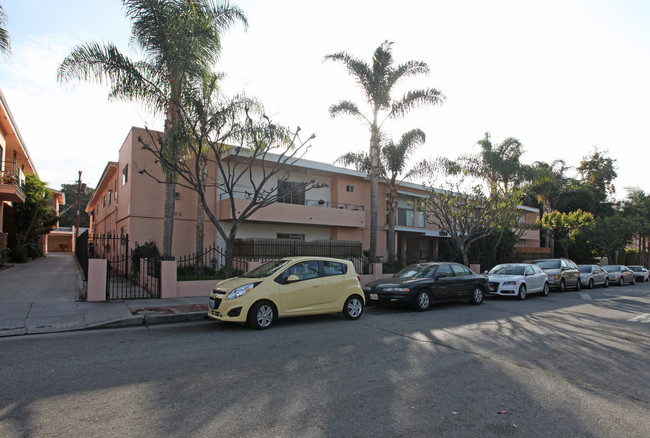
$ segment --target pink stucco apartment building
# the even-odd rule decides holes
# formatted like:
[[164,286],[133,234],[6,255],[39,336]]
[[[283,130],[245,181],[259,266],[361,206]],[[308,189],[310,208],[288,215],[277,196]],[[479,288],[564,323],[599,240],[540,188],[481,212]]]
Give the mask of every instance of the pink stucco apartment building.
[[[37,174],[32,158],[29,153],[4,95],[0,89],[0,251],[15,243],[16,231],[14,217],[14,204],[25,202],[25,194],[23,190],[26,174]],[[56,232],[51,233],[42,240],[41,245],[44,254],[49,250],[56,250],[64,246],[68,251],[72,251],[72,233]],[[65,198],[62,192],[51,189],[55,211],[59,212],[59,206],[65,204]]]
[[[370,232],[370,182],[364,173],[323,163],[301,159],[291,167],[289,180],[297,183],[314,180],[321,183],[322,187],[307,191],[304,195],[273,204],[256,212],[238,231],[238,239],[294,239],[306,241],[325,240],[361,241],[363,249],[369,248]],[[140,171],[147,169],[163,181],[163,174],[151,153],[142,149],[137,138],[146,134],[145,129],[133,127],[128,134],[119,152],[118,162],[108,162],[87,208],[91,218],[91,234],[129,235],[130,246],[154,241],[161,249],[163,230],[164,186]],[[424,214],[416,210],[417,200],[426,197],[426,188],[417,184],[403,183],[399,191],[399,210],[396,231],[396,246],[400,259],[408,261],[437,260],[439,243],[446,238],[436,227],[425,220]],[[198,197],[193,191],[177,186],[172,252],[176,257],[194,253],[195,243]],[[230,215],[228,199],[214,189],[208,195],[212,209],[225,229],[229,229]],[[380,203],[377,254],[381,258],[386,256],[386,204]],[[530,230],[525,232],[517,246],[533,250],[541,245],[539,231]],[[205,245],[223,246],[215,227],[205,218]],[[538,216],[538,209],[521,206],[522,220],[533,224]],[[241,199],[236,199],[237,207],[246,203],[246,186],[241,186]],[[380,184],[380,199],[386,199],[386,186]]]

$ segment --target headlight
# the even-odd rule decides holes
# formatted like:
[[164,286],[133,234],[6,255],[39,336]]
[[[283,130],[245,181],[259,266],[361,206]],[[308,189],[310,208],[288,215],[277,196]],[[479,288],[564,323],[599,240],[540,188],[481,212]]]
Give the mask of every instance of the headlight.
[[254,283],[250,283],[236,288],[231,291],[226,298],[226,300],[229,300],[238,298],[242,296],[254,288],[255,284]]
[[387,292],[409,292],[410,290],[409,288],[399,287],[394,287],[390,288],[385,288],[384,291]]
[[559,276],[561,275],[557,274],[555,276],[554,274],[554,279],[557,280],[561,277]]
[[515,281],[507,281],[503,282],[503,285],[515,285],[518,283]]

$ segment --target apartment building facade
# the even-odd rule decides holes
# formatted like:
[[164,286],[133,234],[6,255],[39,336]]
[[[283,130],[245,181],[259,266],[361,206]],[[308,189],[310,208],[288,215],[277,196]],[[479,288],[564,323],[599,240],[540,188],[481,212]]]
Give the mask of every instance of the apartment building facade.
[[[276,203],[258,210],[238,230],[237,237],[243,239],[293,239],[305,241],[330,240],[361,242],[364,249],[369,248],[370,234],[370,182],[364,173],[323,163],[302,159],[291,167],[287,183],[294,187]],[[144,129],[134,127],[128,134],[119,152],[119,161],[107,163],[93,196],[86,208],[91,218],[91,233],[118,236],[128,234],[131,247],[153,241],[161,249],[163,233],[164,185],[142,171],[150,173],[162,182],[164,176],[151,153],[142,149],[137,137],[148,135]],[[400,188],[398,217],[395,230],[398,256],[403,261],[437,260],[440,241],[449,238],[417,210],[418,200],[427,196],[426,187],[405,182]],[[199,200],[196,193],[177,185],[172,253],[177,257],[194,253]],[[208,203],[223,228],[229,231],[232,220],[230,199],[215,188],[207,192]],[[387,215],[386,203],[379,203],[377,255],[381,258],[386,258]],[[238,211],[250,202],[251,188],[243,184],[235,193],[234,205]],[[212,223],[206,217],[204,244],[224,245]],[[540,247],[539,231],[528,230],[518,245],[524,247]],[[537,210],[523,207],[521,221],[533,224],[537,216]],[[319,183],[319,188],[301,192],[300,188],[309,180]],[[386,185],[380,184],[379,199],[386,199]],[[216,175],[216,168],[208,168],[210,175]]]

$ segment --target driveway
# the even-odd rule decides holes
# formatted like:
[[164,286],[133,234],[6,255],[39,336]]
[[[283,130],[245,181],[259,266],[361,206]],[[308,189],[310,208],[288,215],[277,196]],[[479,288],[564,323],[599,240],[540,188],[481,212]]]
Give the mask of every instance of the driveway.
[[0,303],[68,302],[73,302],[79,299],[80,293],[80,272],[74,254],[66,253],[54,253],[23,264],[17,264],[0,271]]

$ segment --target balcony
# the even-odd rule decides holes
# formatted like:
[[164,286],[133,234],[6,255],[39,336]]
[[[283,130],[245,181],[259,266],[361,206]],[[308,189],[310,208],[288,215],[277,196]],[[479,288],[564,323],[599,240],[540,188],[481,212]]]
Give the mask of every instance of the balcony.
[[22,187],[24,184],[24,175],[22,171],[11,163],[7,162],[2,167],[3,171],[0,172],[0,201],[17,202],[23,203],[26,197]]
[[[301,225],[313,225],[335,227],[364,228],[365,224],[365,214],[364,207],[359,205],[332,202],[321,200],[312,200],[306,199],[303,205],[277,202],[261,209],[254,213],[248,220],[252,222],[279,223]],[[231,221],[230,201],[227,195],[222,195],[219,204],[219,221]],[[244,192],[237,192],[235,196],[235,206],[238,215],[250,203],[251,195]]]

